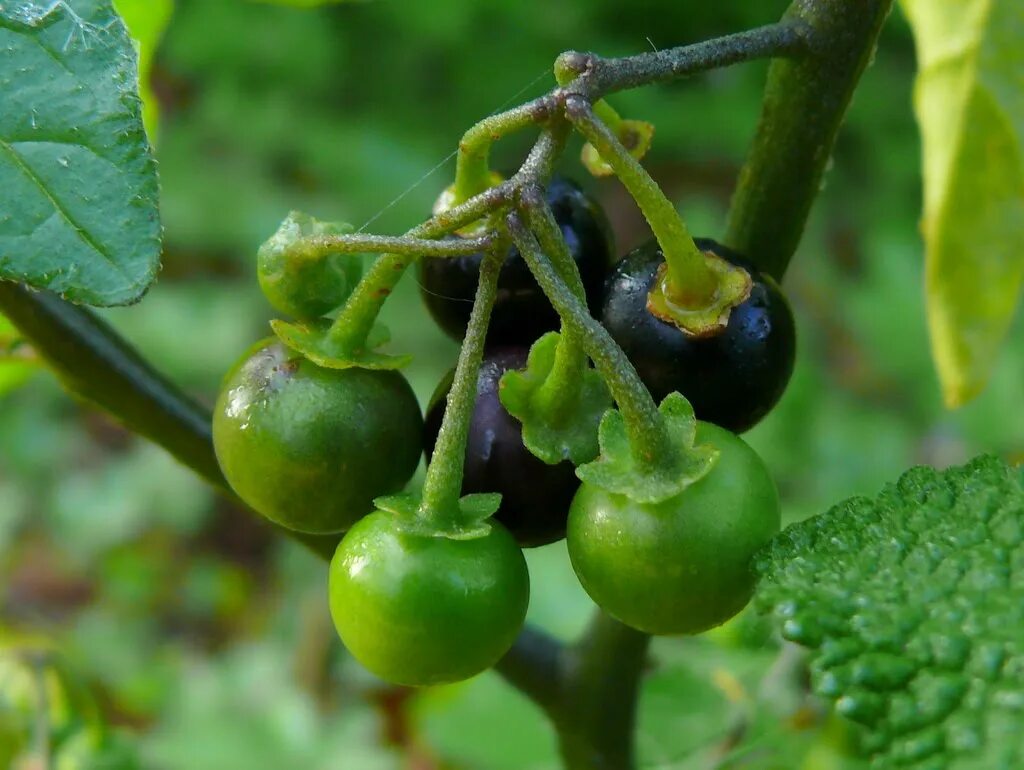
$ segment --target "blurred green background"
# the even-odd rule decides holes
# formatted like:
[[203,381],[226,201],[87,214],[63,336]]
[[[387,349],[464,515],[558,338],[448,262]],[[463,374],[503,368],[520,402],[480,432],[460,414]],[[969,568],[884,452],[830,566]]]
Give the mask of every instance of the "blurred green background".
[[[35,649],[56,645],[70,677],[92,693],[103,721],[123,732],[128,749],[88,760],[65,750],[62,768],[138,767],[192,770],[557,768],[553,733],[533,707],[490,672],[466,684],[413,694],[378,683],[347,656],[329,625],[324,564],[222,501],[166,455],[66,396],[50,376],[40,373],[0,399],[0,635]],[[554,85],[549,66],[568,47],[620,55],[676,45],[774,21],[787,3],[568,0],[528,3],[500,0],[405,2],[390,0],[299,10],[241,0],[180,0],[154,61],[152,86],[161,106],[158,142],[166,246],[160,280],[139,305],[104,313],[139,348],[197,397],[210,404],[222,373],[252,341],[266,334],[271,313],[255,285],[255,250],[291,208],[394,235],[419,222],[454,171],[452,152],[461,133],[483,115],[541,93]],[[894,13],[854,102],[804,242],[784,282],[797,312],[801,345],[796,373],[781,406],[747,437],[776,473],[788,521],[807,517],[850,495],[869,494],[913,464],[950,465],[987,450],[1018,460],[1024,450],[1024,412],[1019,408],[1024,355],[1019,324],[984,396],[955,414],[943,410],[929,355],[923,308],[919,144],[910,105],[914,66],[913,44],[903,19]],[[702,638],[659,640],[642,702],[639,741],[643,767],[860,768],[843,753],[856,734],[786,683],[800,672],[756,617],[745,616]],[[697,234],[720,235],[732,186],[756,121],[766,65],[753,64],[615,97],[621,113],[655,122],[658,131],[647,164]],[[407,374],[424,400],[458,351],[430,326],[410,276],[388,303],[385,315],[397,347],[417,354]],[[529,618],[566,639],[579,631],[591,610],[559,543],[529,554],[534,589]],[[24,658],[0,657],[0,766],[25,761],[39,735],[38,687]],[[615,181],[587,181],[576,159],[577,143],[562,165],[600,197],[615,225],[620,254],[648,237],[638,212]],[[531,138],[523,136],[496,148],[496,166],[515,168]],[[50,732],[69,728],[76,706],[50,700]]]

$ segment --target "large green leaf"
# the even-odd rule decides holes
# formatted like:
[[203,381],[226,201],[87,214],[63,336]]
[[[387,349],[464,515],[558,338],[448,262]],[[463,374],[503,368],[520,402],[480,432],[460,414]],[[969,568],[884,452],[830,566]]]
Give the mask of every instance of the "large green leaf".
[[1024,9],[1019,0],[902,0],[914,31],[920,70],[915,93],[915,106],[923,137],[925,201],[922,227],[927,249],[926,291],[933,351],[946,402],[957,407],[977,394],[984,386],[1014,313],[1024,274],[1024,44]]
[[154,55],[158,44],[170,20],[173,10],[173,0],[114,0],[115,8],[125,22],[138,50],[139,89],[143,104],[143,119],[150,141],[155,143],[158,118],[158,104],[149,83],[149,76]]
[[839,713],[865,726],[864,746],[875,768],[908,768],[914,770],[1013,770],[1024,767],[1024,539],[1024,472],[985,456],[963,467],[941,472],[928,468],[914,468],[874,499],[858,498],[783,531],[758,558],[757,569],[762,578],[755,601],[763,609],[772,611],[785,638],[812,649],[812,683],[819,695],[834,701]]
[[158,266],[161,237],[156,170],[143,127],[137,87],[136,55],[125,28],[108,0],[51,0],[0,4],[0,276],[55,291],[72,300],[97,305],[127,304],[138,299],[154,279]]

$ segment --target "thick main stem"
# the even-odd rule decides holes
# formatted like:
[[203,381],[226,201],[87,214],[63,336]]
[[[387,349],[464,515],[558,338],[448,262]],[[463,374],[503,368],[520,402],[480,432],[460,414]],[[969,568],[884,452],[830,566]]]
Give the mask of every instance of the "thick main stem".
[[734,194],[725,241],[731,247],[750,258],[762,270],[780,280],[800,240],[812,204],[817,195],[840,126],[856,86],[870,58],[893,0],[795,0],[786,12],[784,22],[801,26],[813,44],[805,56],[791,60],[775,60],[770,67],[759,126]]
[[566,652],[562,712],[555,717],[561,753],[566,770],[632,770],[635,766],[635,732],[637,705],[650,639],[649,635],[626,626],[597,610],[590,627],[578,644]]

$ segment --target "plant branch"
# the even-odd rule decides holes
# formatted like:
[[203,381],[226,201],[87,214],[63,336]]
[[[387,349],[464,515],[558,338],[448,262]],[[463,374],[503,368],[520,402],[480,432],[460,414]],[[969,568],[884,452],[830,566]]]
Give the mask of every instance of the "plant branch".
[[812,45],[799,60],[776,60],[770,67],[759,126],[733,198],[725,242],[755,262],[759,268],[780,280],[799,242],[812,204],[816,198],[839,128],[860,77],[871,58],[882,26],[893,0],[794,0],[784,16],[784,23],[800,25]]
[[445,258],[467,256],[489,249],[493,242],[493,237],[486,235],[481,237],[440,240],[421,238],[409,235],[401,236],[386,236],[356,233],[341,235],[318,235],[301,238],[287,248],[287,255],[297,258],[315,258],[337,253],[388,253]]
[[592,102],[610,93],[677,79],[702,72],[748,61],[771,57],[786,57],[799,58],[809,50],[808,29],[798,20],[785,19],[781,22],[696,43],[633,56],[605,59],[592,54],[568,52],[558,57],[563,67],[579,72],[582,88],[569,84],[566,89],[587,97]]
[[651,636],[624,625],[598,609],[585,635],[565,655],[563,695],[565,707],[556,717],[562,754],[566,770],[629,770],[635,767],[634,746],[636,712],[641,682]]

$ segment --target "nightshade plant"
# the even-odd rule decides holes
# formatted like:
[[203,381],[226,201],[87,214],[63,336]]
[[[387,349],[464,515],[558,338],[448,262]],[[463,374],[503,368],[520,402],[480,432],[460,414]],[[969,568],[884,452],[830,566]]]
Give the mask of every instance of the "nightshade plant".
[[[890,8],[890,0],[797,0],[776,24],[686,46],[616,59],[569,51],[554,61],[555,88],[543,96],[480,121],[459,142],[455,179],[429,217],[400,237],[369,235],[293,212],[257,255],[260,285],[275,309],[290,317],[272,322],[276,340],[260,343],[229,375],[213,420],[80,304],[109,305],[138,301],[155,276],[160,240],[155,169],[143,127],[128,33],[108,0],[0,3],[0,278],[0,310],[72,391],[96,403],[328,558],[331,611],[340,636],[355,657],[380,676],[408,686],[458,681],[492,666],[551,717],[566,768],[634,768],[635,711],[650,634],[700,633],[733,617],[754,594],[786,638],[811,650],[814,686],[840,713],[866,727],[861,747],[877,768],[1015,768],[1024,763],[1024,678],[1024,498],[1021,473],[990,457],[945,473],[915,469],[874,501],[856,500],[778,534],[779,496],[762,460],[736,435],[770,410],[790,375],[794,341],[788,305],[778,294],[780,342],[764,347],[764,370],[708,408],[686,371],[655,399],[614,333],[594,317],[578,245],[607,248],[596,236],[571,245],[550,193],[555,166],[574,131],[585,139],[582,162],[594,175],[615,175],[639,206],[653,235],[643,301],[634,308],[695,347],[730,333],[730,319],[764,286],[777,293],[820,185],[842,118]],[[523,622],[530,590],[523,552],[494,514],[502,503],[496,490],[464,489],[464,462],[491,317],[510,254],[533,276],[519,287],[552,308],[560,328],[535,341],[522,368],[503,372],[498,390],[504,417],[520,422],[522,449],[547,466],[572,465],[581,484],[565,514],[568,554],[583,586],[599,607],[590,630],[569,647]],[[722,248],[692,238],[681,216],[642,165],[652,127],[620,116],[605,100],[616,93],[758,58],[772,58],[760,124],[736,191]],[[1010,314],[1021,276],[1020,226],[980,219],[974,263],[993,283],[968,281],[971,298],[950,288],[957,247],[938,199],[957,199],[943,184],[953,151],[935,151],[928,166],[930,237],[939,364],[952,402],[975,391]],[[421,491],[402,492],[421,450],[421,416],[400,370],[411,356],[390,352],[377,314],[405,271],[471,260],[475,298]],[[1013,42],[981,32],[984,56],[969,63],[998,87],[967,80],[1024,125]],[[958,5],[907,1],[927,66],[936,60],[937,17],[979,23]],[[520,169],[502,179],[487,164],[493,141],[531,129],[538,137]],[[974,179],[974,197],[1021,208],[1024,172],[1018,163],[990,193]],[[716,357],[707,378],[745,378],[750,362],[740,348],[736,358]],[[1003,123],[981,121],[978,129],[1020,148],[1021,138]],[[1018,11],[992,0],[989,24],[1010,23]],[[934,94],[925,80],[921,120],[933,130]],[[356,254],[380,254],[361,276]],[[956,169],[964,177],[978,158],[969,154]]]

